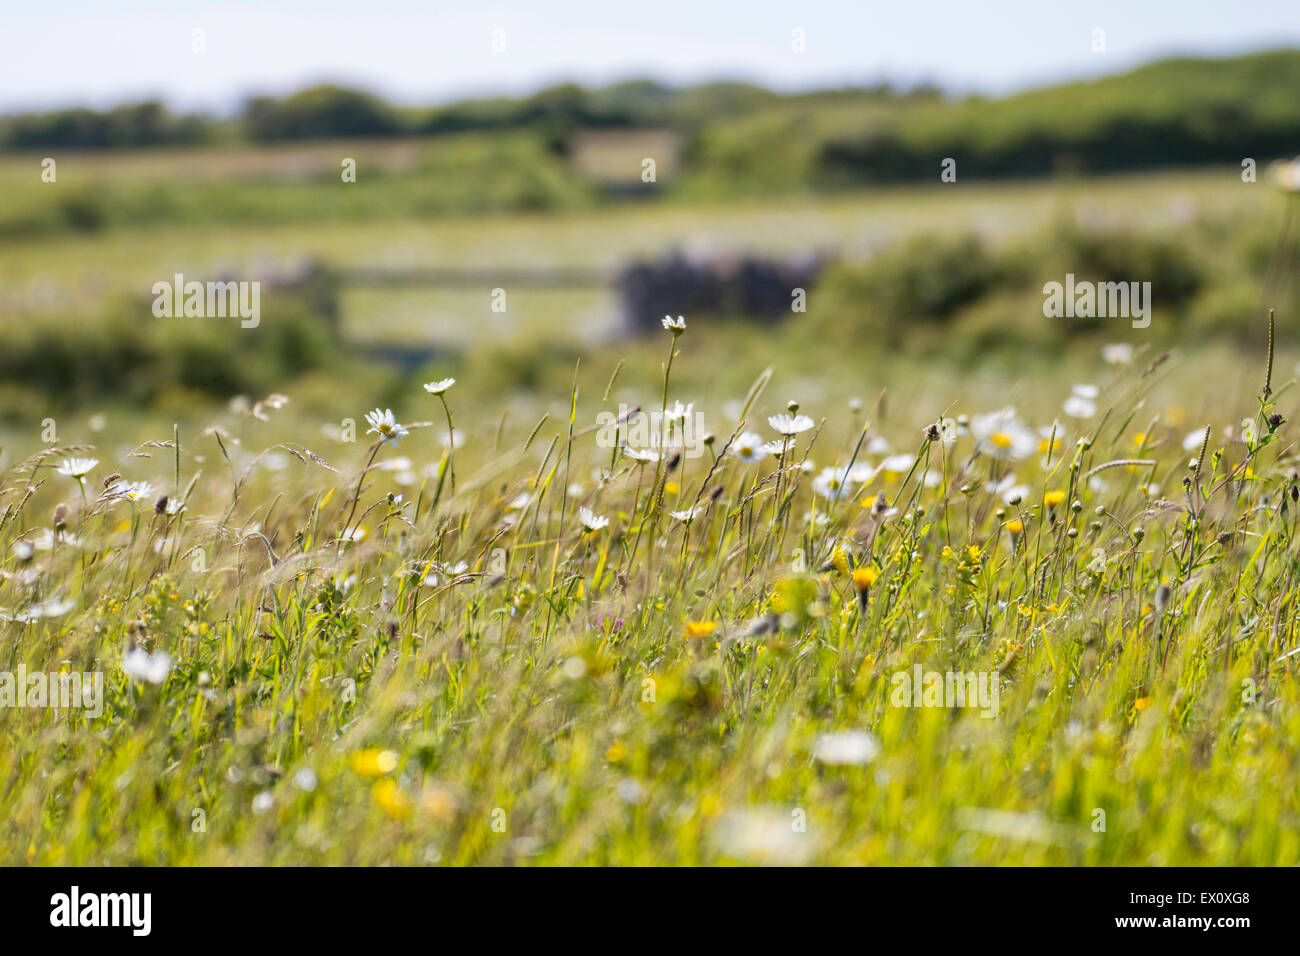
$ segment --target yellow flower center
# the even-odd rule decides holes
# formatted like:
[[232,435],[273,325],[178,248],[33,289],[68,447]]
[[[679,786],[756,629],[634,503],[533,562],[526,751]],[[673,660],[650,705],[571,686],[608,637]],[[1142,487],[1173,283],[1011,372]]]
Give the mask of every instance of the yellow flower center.
[[853,569],[851,576],[854,585],[860,591],[864,591],[874,584],[879,575],[879,571],[873,567],[861,567]]

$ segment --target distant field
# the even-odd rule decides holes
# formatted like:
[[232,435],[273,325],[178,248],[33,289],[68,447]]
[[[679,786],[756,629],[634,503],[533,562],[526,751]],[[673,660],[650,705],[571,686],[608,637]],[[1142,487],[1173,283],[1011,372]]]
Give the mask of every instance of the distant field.
[[[481,214],[439,218],[391,216],[381,209],[377,218],[331,222],[194,225],[181,224],[0,242],[0,314],[60,315],[66,310],[91,311],[108,296],[146,295],[153,282],[180,272],[199,277],[223,270],[246,271],[314,257],[337,266],[536,269],[580,267],[602,270],[674,249],[700,252],[742,250],[787,254],[821,251],[864,258],[891,241],[913,234],[978,232],[994,239],[1023,234],[1062,216],[1094,224],[1160,230],[1206,216],[1253,222],[1277,216],[1278,199],[1264,184],[1243,185],[1237,170],[1229,169],[1099,179],[955,184],[724,203],[623,204],[607,208],[543,214]],[[39,184],[33,159],[0,158],[0,185],[13,190],[25,175],[32,190],[64,190],[79,184],[142,177],[224,177],[327,166],[348,144],[188,154],[160,152],[135,156],[89,155],[62,160],[57,184]],[[453,293],[350,294],[345,323],[380,339],[425,337],[454,313],[469,317],[479,307],[488,321],[453,330],[452,341],[463,340],[466,327],[495,335],[518,327],[490,321],[487,289],[480,295]],[[576,304],[563,295],[538,296],[511,318],[534,330],[576,326],[599,332],[613,303],[599,295],[576,293]],[[343,195],[363,204],[368,187],[363,176],[357,184],[311,182],[322,203]],[[399,142],[375,147],[372,161],[398,167],[414,161],[412,144]],[[280,182],[262,188],[295,190],[300,184]],[[444,315],[427,327],[420,315]]]

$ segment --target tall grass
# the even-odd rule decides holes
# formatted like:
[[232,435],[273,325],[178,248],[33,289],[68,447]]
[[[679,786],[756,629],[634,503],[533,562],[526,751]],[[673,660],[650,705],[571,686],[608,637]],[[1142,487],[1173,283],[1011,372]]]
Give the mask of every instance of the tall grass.
[[[592,424],[630,389],[651,409],[692,400],[717,362],[695,331],[630,349],[621,385],[585,366],[526,422],[510,420],[465,381],[436,398],[417,389],[401,407],[419,417],[399,446],[340,442],[280,399],[229,411],[205,429],[165,427],[141,444],[26,448],[0,481],[0,670],[104,672],[104,712],[0,707],[3,863],[707,863],[735,861],[855,863],[1293,864],[1300,860],[1295,610],[1297,492],[1291,383],[1261,355],[1252,405],[1217,408],[1211,421],[1182,420],[1154,398],[1169,363],[1143,355],[1128,366],[1092,367],[1101,388],[1092,416],[1061,415],[1058,382],[1020,393],[1015,417],[965,404],[954,380],[932,430],[833,392],[797,406],[812,426],[752,464],[738,454],[746,431],[777,439],[767,417],[786,406],[765,373],[730,411],[701,407],[714,434],[697,458],[667,441],[637,461]],[[923,670],[993,674],[1000,697],[994,718],[963,707],[897,705],[896,674]],[[130,649],[167,656],[161,683],[126,659]],[[101,458],[82,485],[55,467],[74,456]],[[443,423],[466,436],[453,461]]]

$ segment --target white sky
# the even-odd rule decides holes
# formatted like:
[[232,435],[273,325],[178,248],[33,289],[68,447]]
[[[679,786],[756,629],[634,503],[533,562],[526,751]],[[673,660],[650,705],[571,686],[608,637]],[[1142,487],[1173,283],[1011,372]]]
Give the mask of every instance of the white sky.
[[[544,0],[532,3],[417,0],[278,0],[218,2],[187,0],[0,0],[0,112],[76,104],[99,106],[160,96],[175,107],[229,111],[251,92],[284,93],[324,79],[359,85],[402,102],[421,104],[495,93],[526,93],[562,79],[594,84],[641,75],[681,84],[716,78],[749,79],[784,90],[876,81],[936,82],[956,91],[1002,92],[1062,79],[1116,72],[1157,57],[1177,53],[1213,55],[1300,45],[1300,0],[890,0],[777,2],[766,0]],[[206,30],[207,53],[191,50],[193,29]],[[806,30],[807,53],[791,50],[793,29]],[[1092,30],[1106,30],[1106,53],[1092,52]],[[495,29],[505,30],[506,53],[491,52]]]

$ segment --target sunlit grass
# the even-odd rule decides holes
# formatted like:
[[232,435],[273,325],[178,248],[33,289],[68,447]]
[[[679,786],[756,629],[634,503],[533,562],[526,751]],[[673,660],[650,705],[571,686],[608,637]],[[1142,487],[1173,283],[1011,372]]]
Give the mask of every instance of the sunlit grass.
[[[0,708],[3,863],[702,863],[741,861],[854,863],[1293,864],[1300,859],[1295,661],[1296,516],[1291,369],[1278,359],[1266,399],[1264,355],[1245,384],[1220,370],[1213,395],[1200,385],[1218,364],[1183,366],[1142,351],[1127,366],[1080,358],[1069,370],[1099,389],[1093,416],[1069,418],[1059,369],[959,380],[896,369],[888,393],[824,353],[769,354],[770,378],[740,335],[693,328],[596,356],[531,398],[486,392],[460,371],[441,399],[416,386],[395,407],[401,447],[370,445],[363,413],[376,404],[337,384],[357,439],[299,401],[242,404],[175,431],[146,414],[100,435],[65,422],[60,447],[9,447],[0,494],[0,669],[103,671],[104,713]],[[691,455],[627,456],[597,425],[599,412],[670,406],[694,401],[713,440]],[[919,663],[924,670],[992,673],[1000,690],[997,717],[966,708],[896,706],[893,680]],[[749,464],[724,449],[743,430],[773,442],[790,398],[813,423],[788,448]],[[168,674],[158,685],[126,653],[167,654]],[[100,459],[82,483],[55,469],[72,457]],[[1015,460],[997,457],[1018,446],[1016,428],[1029,432],[1033,449]],[[1013,401],[1017,411],[988,432],[986,415]],[[153,483],[141,501],[121,495],[128,480]],[[446,414],[461,438],[450,469]],[[1188,435],[1211,425],[1204,451]]]

